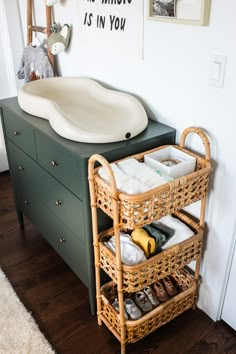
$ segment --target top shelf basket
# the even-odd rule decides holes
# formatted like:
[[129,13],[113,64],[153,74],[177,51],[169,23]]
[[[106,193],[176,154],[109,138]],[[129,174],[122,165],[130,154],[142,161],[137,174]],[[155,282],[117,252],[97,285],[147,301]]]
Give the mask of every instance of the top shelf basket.
[[[209,176],[211,168],[210,159],[210,146],[209,141],[205,133],[199,128],[190,127],[184,130],[182,134],[179,146],[173,146],[176,148],[196,158],[196,167],[194,172],[185,176],[173,180],[161,186],[141,194],[130,195],[117,190],[114,175],[110,166],[106,159],[99,155],[93,155],[89,161],[89,179],[94,183],[91,183],[92,193],[95,193],[96,206],[113,219],[118,215],[118,222],[120,227],[125,230],[131,230],[138,226],[144,225],[183,208],[184,207],[205,197],[208,189]],[[184,148],[186,136],[190,133],[195,133],[201,138],[205,148],[205,157],[202,157]],[[106,168],[109,175],[111,183],[109,184],[98,175],[98,170],[101,166],[95,169],[93,168],[96,161]],[[157,148],[138,154],[127,157],[131,157],[136,159],[141,163],[144,159],[144,155],[162,149],[166,146],[162,146]]]

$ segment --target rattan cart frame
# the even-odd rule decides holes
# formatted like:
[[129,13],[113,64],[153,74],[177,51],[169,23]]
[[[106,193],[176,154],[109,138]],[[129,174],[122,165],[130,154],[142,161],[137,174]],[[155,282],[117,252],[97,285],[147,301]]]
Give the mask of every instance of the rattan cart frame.
[[[204,131],[198,128],[191,127],[184,130],[181,137],[179,146],[173,145],[177,148],[196,158],[196,167],[195,172],[172,181],[143,194],[129,195],[118,191],[113,172],[107,160],[100,155],[94,154],[89,160],[88,168],[92,218],[96,280],[97,314],[99,326],[103,322],[121,343],[121,353],[126,354],[126,344],[135,342],[171,320],[186,310],[195,307],[198,293],[199,273],[202,250],[206,199],[211,166],[210,161],[210,146],[209,141]],[[173,214],[188,225],[194,232],[194,236],[154,256],[143,263],[133,266],[127,266],[121,262],[120,240],[119,235],[121,229],[128,232],[136,227],[145,225],[168,214]],[[124,319],[124,293],[132,293],[156,282],[167,275],[172,275],[181,290],[179,294],[159,306],[138,320],[133,321]],[[196,133],[201,139],[205,148],[205,157],[200,156],[184,148],[186,136],[191,133]],[[99,234],[97,210],[99,208],[113,220],[113,227]],[[181,211],[182,208],[194,202],[200,200],[200,216],[198,221],[194,221],[193,218]],[[105,237],[115,235],[116,256],[102,243]],[[97,162],[106,168],[110,183],[105,182],[98,174],[98,170],[101,166],[94,168]],[[112,281],[101,286],[100,272],[101,268],[111,277]],[[162,149],[164,146],[131,156],[139,161],[143,161],[145,154]],[[183,268],[193,260],[196,261],[195,270],[193,276]],[[118,295],[119,307],[119,313],[113,308],[112,303],[115,296],[115,291]]]

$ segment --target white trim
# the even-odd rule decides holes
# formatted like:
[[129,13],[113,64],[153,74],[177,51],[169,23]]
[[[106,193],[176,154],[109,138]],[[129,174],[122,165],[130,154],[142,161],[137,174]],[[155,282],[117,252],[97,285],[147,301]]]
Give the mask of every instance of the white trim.
[[15,77],[14,68],[13,57],[10,42],[10,38],[8,28],[7,19],[6,8],[5,10],[4,0],[0,0],[0,35],[2,42],[4,50],[3,51],[3,56],[5,60],[6,66],[5,64],[9,84],[10,94],[11,96],[15,96],[17,93],[16,79]]
[[217,315],[217,320],[224,319],[222,316],[225,298],[226,296],[229,279],[232,265],[234,256],[236,256],[236,221],[235,223],[234,230],[233,234],[232,245],[231,245],[229,254],[228,259],[228,263],[226,268],[225,277],[224,281],[223,286],[222,294],[220,300]]

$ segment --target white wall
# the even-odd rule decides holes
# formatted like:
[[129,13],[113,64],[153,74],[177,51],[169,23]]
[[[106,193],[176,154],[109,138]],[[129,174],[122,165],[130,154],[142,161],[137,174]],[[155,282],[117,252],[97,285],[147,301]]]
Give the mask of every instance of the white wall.
[[[143,102],[151,118],[167,124],[177,129],[177,141],[182,130],[189,126],[199,126],[205,129],[210,138],[212,151],[213,167],[210,196],[208,200],[206,219],[209,231],[207,235],[207,247],[205,253],[201,272],[203,279],[200,297],[199,306],[214,319],[218,318],[224,286],[224,282],[230,248],[232,242],[235,217],[236,202],[234,197],[236,192],[235,172],[235,122],[236,112],[234,83],[236,75],[236,46],[234,36],[236,29],[235,15],[236,11],[236,0],[212,0],[210,26],[204,27],[164,23],[145,20],[144,25],[144,61],[140,58],[128,58],[124,52],[119,56],[105,54],[97,51],[89,55],[83,51],[78,24],[79,6],[77,0],[61,0],[61,4],[54,6],[56,22],[73,24],[73,35],[71,40],[70,49],[59,56],[59,60],[62,76],[85,76],[93,78],[113,87],[137,95]],[[209,63],[211,54],[220,54],[228,57],[224,86],[223,89],[208,86]],[[199,151],[203,151],[197,139],[189,138],[188,144]],[[42,0],[35,0],[35,4],[42,9]],[[42,25],[44,18],[38,19]]]
[[24,47],[21,21],[19,4],[18,0],[10,0],[12,1],[3,0],[5,5],[6,17],[7,22],[8,38],[9,43],[10,47],[11,58],[10,58],[14,75],[15,91],[14,89],[13,95],[16,95],[18,88],[22,85],[22,81],[17,78],[17,73],[19,69],[23,50]]
[[[17,90],[20,85],[20,83],[17,78],[17,71],[19,66],[23,48],[23,37],[21,33],[22,28],[20,18],[20,13],[18,7],[18,0],[11,0],[11,2],[4,0],[0,0],[0,69],[1,67],[0,76],[0,99],[18,95],[17,94]],[[0,120],[0,172],[8,169],[8,164],[1,122]]]

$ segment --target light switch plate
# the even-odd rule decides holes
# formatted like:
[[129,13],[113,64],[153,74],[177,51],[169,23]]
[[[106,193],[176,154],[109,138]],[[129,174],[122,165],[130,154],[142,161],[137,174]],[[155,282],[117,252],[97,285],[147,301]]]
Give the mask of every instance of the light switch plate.
[[219,87],[217,88],[222,88],[224,83],[225,72],[226,68],[227,58],[226,56],[218,55],[212,55],[210,61],[209,81],[209,85],[212,86]]

